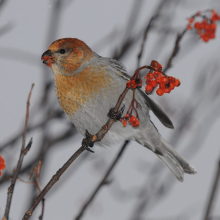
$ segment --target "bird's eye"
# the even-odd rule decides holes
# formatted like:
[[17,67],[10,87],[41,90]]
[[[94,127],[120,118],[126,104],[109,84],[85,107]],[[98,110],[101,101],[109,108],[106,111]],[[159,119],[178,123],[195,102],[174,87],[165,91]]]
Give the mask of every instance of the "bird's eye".
[[65,52],[64,48],[63,50],[62,48],[60,51],[61,54],[64,54]]

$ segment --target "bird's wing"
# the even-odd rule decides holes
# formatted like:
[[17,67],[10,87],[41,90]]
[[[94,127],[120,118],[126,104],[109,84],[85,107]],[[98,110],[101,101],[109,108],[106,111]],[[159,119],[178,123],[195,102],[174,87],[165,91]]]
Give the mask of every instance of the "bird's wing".
[[[148,106],[153,112],[161,122],[164,126],[168,127],[173,129],[174,127],[172,122],[163,110],[161,106],[153,99],[152,95],[147,95],[145,92],[144,88],[142,87],[141,89],[137,89],[141,92],[142,95],[145,99]],[[124,79],[128,81],[131,77],[127,74],[127,71],[124,65],[120,62],[116,60],[110,58],[106,58],[108,61],[111,67],[115,69],[119,76],[123,77]]]

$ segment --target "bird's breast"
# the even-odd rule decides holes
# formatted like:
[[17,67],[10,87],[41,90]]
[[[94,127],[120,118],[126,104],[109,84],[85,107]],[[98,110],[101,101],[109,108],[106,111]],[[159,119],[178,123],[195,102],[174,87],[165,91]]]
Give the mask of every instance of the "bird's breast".
[[92,99],[95,99],[102,93],[108,92],[109,87],[111,87],[112,79],[108,73],[102,68],[93,68],[89,67],[84,69],[80,72],[75,75],[67,75],[55,74],[55,78],[56,94],[58,98],[60,105],[67,115],[72,116],[79,110],[91,102]]

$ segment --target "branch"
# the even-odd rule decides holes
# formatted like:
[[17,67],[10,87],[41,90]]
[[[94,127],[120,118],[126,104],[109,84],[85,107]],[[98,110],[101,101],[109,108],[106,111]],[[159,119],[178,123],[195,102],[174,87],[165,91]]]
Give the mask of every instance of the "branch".
[[26,213],[23,218],[23,220],[26,220],[30,218],[33,212],[39,203],[43,198],[46,194],[59,179],[60,177],[72,163],[72,162],[76,160],[79,155],[85,150],[84,146],[81,146],[69,159],[57,172],[51,179],[42,191],[35,200],[33,204],[29,210]]
[[129,143],[128,139],[123,145],[120,150],[118,154],[111,165],[110,166],[106,173],[94,191],[90,197],[84,205],[79,213],[75,219],[76,220],[80,220],[84,213],[87,208],[93,200],[103,185],[104,186],[106,183],[106,181],[111,172],[116,165],[123,153]]
[[220,178],[220,157],[217,165],[217,167],[218,165],[217,170],[213,184],[212,190],[211,192],[207,206],[205,215],[204,220],[208,220],[209,219],[209,215],[211,211],[213,202],[216,195],[217,189],[219,185],[218,183]]
[[8,220],[10,209],[12,198],[16,181],[22,165],[24,156],[26,155],[30,148],[32,144],[32,137],[28,144],[26,148],[25,147],[25,142],[27,129],[27,125],[29,116],[29,111],[30,99],[32,91],[34,84],[32,84],[31,89],[29,93],[28,100],[27,99],[26,115],[25,126],[23,135],[22,144],[20,155],[15,172],[14,172],[10,187],[8,189],[8,193],[6,205],[5,212],[3,219],[4,220]]
[[39,220],[42,220],[43,218],[45,205],[45,199],[43,197],[42,202],[42,211],[40,217],[39,215]]
[[181,40],[185,34],[187,30],[186,27],[182,32],[182,33],[177,35],[177,36],[173,50],[167,63],[163,71],[165,73],[172,65],[172,61],[173,59],[176,55],[179,50],[180,46],[179,45]]
[[[29,210],[26,213],[23,218],[23,220],[28,220],[31,216],[33,212],[39,203],[54,184],[58,181],[60,177],[72,163],[74,161],[75,161],[78,156],[87,148],[83,142],[82,141],[82,145],[69,159],[57,172],[51,179],[42,191],[35,200],[33,204]],[[98,142],[98,141],[102,140],[102,139],[111,127],[112,125],[115,121],[115,119],[109,119],[105,125],[103,126],[102,127],[98,133],[89,138],[86,138],[82,140],[88,139],[92,143]],[[119,97],[118,101],[114,109],[115,112],[118,112],[120,106],[123,100],[129,89],[129,88],[126,87],[123,92]]]
[[154,21],[154,15],[150,20],[144,32],[143,37],[143,38],[140,51],[137,58],[137,67],[141,66],[140,65],[140,61],[142,57],[143,51],[145,44],[147,36],[148,33],[152,25],[153,19]]

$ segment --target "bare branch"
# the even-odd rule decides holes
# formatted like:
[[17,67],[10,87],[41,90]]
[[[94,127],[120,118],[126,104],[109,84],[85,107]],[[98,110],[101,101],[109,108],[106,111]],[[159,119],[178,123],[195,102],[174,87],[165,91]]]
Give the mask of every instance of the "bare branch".
[[10,208],[13,194],[16,181],[22,165],[24,156],[26,155],[30,148],[32,144],[32,137],[26,148],[25,147],[26,134],[27,130],[27,126],[29,115],[29,111],[30,99],[32,91],[34,84],[32,84],[30,92],[28,97],[26,111],[26,116],[24,132],[22,141],[22,145],[19,159],[17,165],[16,169],[13,176],[10,187],[8,189],[8,194],[5,211],[4,218],[2,219],[7,220],[8,220],[9,216]]
[[172,61],[175,56],[176,56],[178,51],[179,51],[180,45],[179,45],[181,40],[185,34],[187,30],[186,27],[182,32],[182,33],[177,35],[177,36],[173,50],[167,63],[165,67],[163,72],[165,73],[172,65]]
[[39,220],[42,220],[43,218],[45,205],[45,199],[43,197],[42,202],[42,211],[40,217],[39,215]]
[[106,185],[106,181],[114,167],[115,167],[117,163],[121,157],[124,151],[129,143],[128,139],[121,148],[118,154],[112,163],[104,176],[92,194],[85,204],[83,206],[81,210],[75,219],[76,220],[80,220],[84,213],[87,208],[93,200],[101,188],[102,186]]
[[154,17],[152,17],[149,22],[144,32],[143,38],[140,51],[137,57],[137,69],[140,65],[140,60],[141,60],[144,48],[147,36],[148,33],[151,27],[152,23],[154,19]]
[[23,218],[23,220],[26,220],[30,218],[33,212],[39,203],[43,198],[46,194],[51,188],[59,179],[60,177],[72,163],[72,162],[76,160],[79,155],[85,150],[84,146],[81,146],[69,159],[57,172],[51,179],[42,191],[35,200],[33,204],[29,210],[26,213]]

